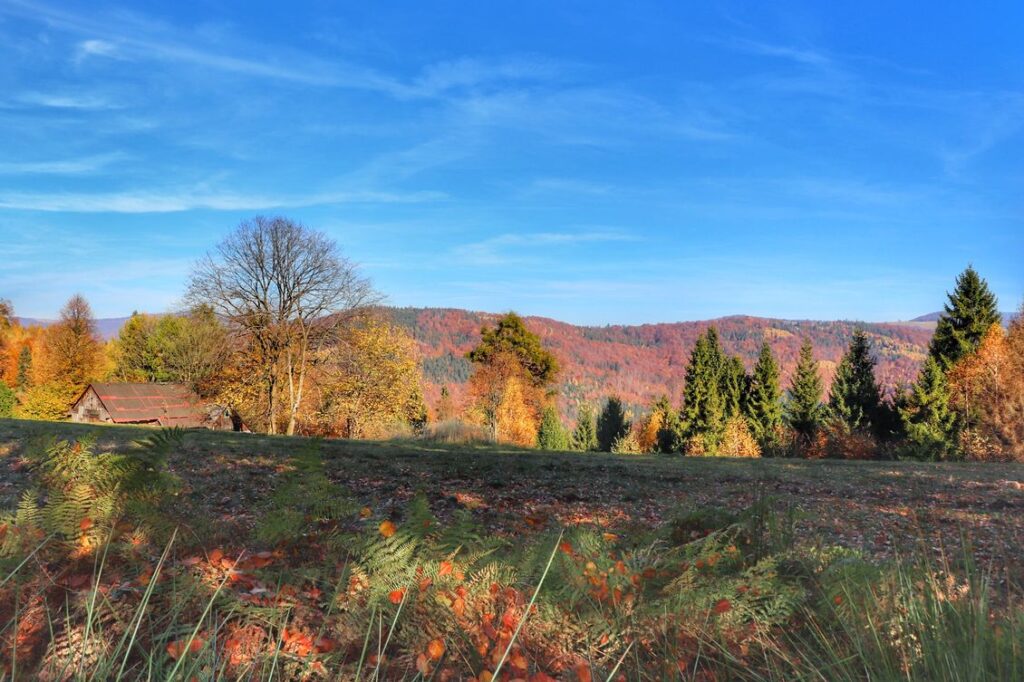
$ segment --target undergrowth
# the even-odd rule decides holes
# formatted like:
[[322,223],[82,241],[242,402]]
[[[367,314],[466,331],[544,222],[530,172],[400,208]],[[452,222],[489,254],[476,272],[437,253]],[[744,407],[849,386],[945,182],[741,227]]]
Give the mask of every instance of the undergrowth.
[[0,521],[0,664],[7,679],[190,679],[533,680],[748,680],[1024,679],[1024,610],[968,562],[962,571],[913,559],[891,564],[871,564],[850,550],[797,543],[794,510],[760,492],[742,514],[707,508],[681,510],[653,531],[622,535],[594,526],[544,527],[528,538],[496,538],[466,509],[438,518],[424,495],[413,497],[399,518],[384,517],[375,504],[363,505],[325,473],[316,440],[289,458],[283,480],[257,511],[251,533],[228,546],[206,547],[178,494],[181,485],[165,463],[169,449],[180,446],[180,433],[164,432],[147,439],[128,454],[95,454],[91,442],[42,442],[25,456],[39,485]]

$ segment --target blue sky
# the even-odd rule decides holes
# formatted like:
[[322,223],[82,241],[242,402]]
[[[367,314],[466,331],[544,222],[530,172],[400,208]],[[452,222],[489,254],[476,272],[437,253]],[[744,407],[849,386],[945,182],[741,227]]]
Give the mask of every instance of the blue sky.
[[191,263],[244,217],[282,213],[331,234],[395,304],[519,311],[593,324],[688,320],[738,313],[793,318],[903,320],[939,308],[956,274],[970,261],[987,277],[1005,309],[1017,308],[1024,291],[1024,3],[554,2],[70,3],[0,0],[0,292],[25,316],[52,316],[71,293],[84,292],[100,317],[173,308],[184,289]]

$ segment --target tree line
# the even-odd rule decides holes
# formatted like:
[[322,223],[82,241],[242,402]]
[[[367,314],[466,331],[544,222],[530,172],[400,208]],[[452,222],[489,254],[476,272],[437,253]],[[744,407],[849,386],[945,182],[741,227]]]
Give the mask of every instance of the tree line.
[[816,458],[1003,459],[1024,460],[1024,316],[1019,316],[1005,331],[993,292],[971,266],[958,277],[937,326],[914,385],[883,391],[876,376],[872,340],[864,330],[856,329],[835,373],[828,395],[809,339],[804,337],[796,369],[786,390],[781,387],[779,364],[766,340],[750,373],[739,357],[726,355],[714,326],[700,336],[690,354],[681,406],[673,406],[666,396],[659,398],[639,417],[616,396],[610,396],[598,410],[591,404],[580,404],[575,426],[566,428],[556,407],[558,363],[517,315],[509,313],[493,328],[483,327],[481,343],[467,355],[476,367],[470,381],[470,403],[464,417],[485,424],[492,440],[553,450],[744,456],[792,456]]
[[[468,437],[543,449],[692,455],[948,459],[1024,459],[1024,317],[1003,329],[995,296],[971,266],[957,278],[913,385],[884,392],[876,377],[871,335],[858,328],[838,365],[828,395],[809,339],[805,336],[789,386],[782,388],[778,362],[766,339],[750,372],[740,358],[725,353],[716,327],[709,327],[697,340],[689,356],[681,405],[663,396],[641,411],[612,395],[601,405],[577,404],[575,425],[567,428],[558,407],[560,363],[517,314],[510,313],[482,329],[479,343],[465,356],[471,365],[467,405],[457,406],[445,388],[433,412],[434,422],[465,426]],[[163,315],[132,314],[115,340],[100,340],[88,301],[76,294],[65,304],[56,323],[47,327],[18,325],[11,304],[0,299],[0,416],[63,419],[72,400],[93,380],[185,383],[207,401],[231,408],[251,429],[271,433],[377,438],[424,433],[431,416],[423,397],[422,366],[414,340],[382,311],[380,294],[326,235],[282,217],[245,220],[194,266],[185,295],[185,311]]]

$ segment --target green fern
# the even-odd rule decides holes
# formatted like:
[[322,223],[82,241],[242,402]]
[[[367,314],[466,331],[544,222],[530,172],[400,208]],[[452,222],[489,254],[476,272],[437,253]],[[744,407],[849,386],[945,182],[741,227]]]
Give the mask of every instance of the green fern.
[[320,453],[320,440],[313,439],[307,446],[300,449],[289,461],[291,468],[261,513],[255,535],[260,541],[271,544],[297,540],[309,533],[319,529],[320,524],[333,524],[355,515],[359,507],[343,488],[329,480],[325,472]]

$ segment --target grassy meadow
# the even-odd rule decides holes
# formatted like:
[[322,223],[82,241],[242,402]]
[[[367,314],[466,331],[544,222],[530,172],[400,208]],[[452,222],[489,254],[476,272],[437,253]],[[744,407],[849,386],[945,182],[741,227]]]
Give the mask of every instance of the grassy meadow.
[[1024,613],[1019,598],[1024,578],[1024,465],[747,459],[566,453],[435,443],[424,440],[366,442],[0,420],[0,508],[10,510],[0,523],[0,669],[6,679],[149,679],[644,680],[1021,679],[1024,675]]

